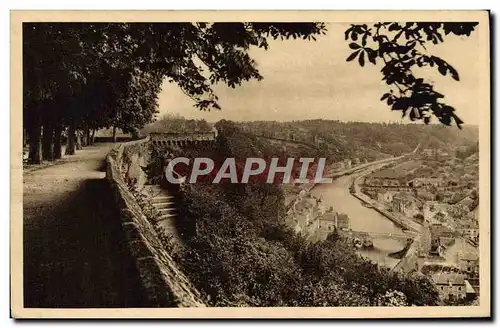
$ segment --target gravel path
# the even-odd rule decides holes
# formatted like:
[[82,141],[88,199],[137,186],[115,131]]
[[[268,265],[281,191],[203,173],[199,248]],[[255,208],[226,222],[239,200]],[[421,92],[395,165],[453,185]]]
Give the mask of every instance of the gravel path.
[[115,207],[105,179],[105,156],[114,144],[97,144],[85,148],[72,156],[67,156],[50,166],[25,171],[23,176],[24,242],[24,297],[25,307],[69,307],[140,307],[144,302],[144,296],[137,278],[137,273],[126,252],[126,247],[120,244],[118,212]]

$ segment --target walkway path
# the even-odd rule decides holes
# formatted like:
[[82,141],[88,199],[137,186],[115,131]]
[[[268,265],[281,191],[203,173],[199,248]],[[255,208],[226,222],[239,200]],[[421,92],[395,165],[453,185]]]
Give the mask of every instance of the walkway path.
[[85,148],[74,155],[66,157],[51,166],[25,172],[23,188],[24,192],[24,301],[26,307],[137,307],[143,305],[143,294],[135,270],[126,253],[126,247],[120,244],[120,229],[117,211],[105,180],[105,156],[114,144],[97,144]]

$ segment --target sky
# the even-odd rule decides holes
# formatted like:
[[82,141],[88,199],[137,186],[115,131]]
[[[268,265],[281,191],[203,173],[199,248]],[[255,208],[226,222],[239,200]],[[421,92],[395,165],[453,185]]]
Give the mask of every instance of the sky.
[[[256,60],[258,69],[265,79],[261,81],[250,81],[235,89],[220,85],[214,86],[222,109],[208,112],[200,111],[193,107],[194,102],[185,95],[176,84],[164,82],[159,98],[159,116],[169,113],[179,114],[187,118],[204,119],[212,123],[222,119],[238,121],[267,120],[285,121],[309,119],[325,119],[345,121],[382,122],[395,122],[408,123],[410,119],[401,117],[401,112],[393,112],[380,98],[388,89],[385,83],[381,81],[381,63],[375,66],[367,62],[363,68],[356,61],[345,62],[351,51],[344,37],[344,32],[349,25],[344,23],[327,24],[327,36],[317,36],[317,41],[294,40],[276,41],[272,40],[268,51],[261,49],[250,49],[250,56]],[[459,72],[460,78],[458,82],[447,76],[440,75],[435,68],[422,69],[422,75],[434,83],[436,91],[445,95],[444,101],[455,108],[459,117],[467,124],[479,124],[478,106],[479,84],[478,64],[479,56],[479,33],[473,32],[470,37],[446,36],[443,44],[426,46],[429,52],[444,59]]]

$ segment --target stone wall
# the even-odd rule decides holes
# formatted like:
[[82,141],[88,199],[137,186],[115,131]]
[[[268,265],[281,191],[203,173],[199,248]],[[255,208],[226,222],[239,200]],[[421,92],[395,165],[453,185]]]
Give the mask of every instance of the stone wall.
[[184,132],[180,133],[174,132],[156,132],[150,133],[149,137],[152,143],[157,145],[180,146],[184,146],[190,144],[214,142],[217,136],[217,131],[209,131],[207,132]]
[[148,152],[147,145],[149,138],[122,144],[110,152],[106,159],[107,165],[106,176],[111,186],[115,200],[115,204],[120,210],[120,217],[123,234],[137,268],[151,307],[202,307],[206,305],[202,302],[199,292],[194,288],[185,275],[178,267],[172,258],[164,248],[154,228],[145,216],[133,195],[129,190],[126,179],[136,178],[136,183],[141,184],[145,181],[140,172],[140,166],[142,162],[147,160]]

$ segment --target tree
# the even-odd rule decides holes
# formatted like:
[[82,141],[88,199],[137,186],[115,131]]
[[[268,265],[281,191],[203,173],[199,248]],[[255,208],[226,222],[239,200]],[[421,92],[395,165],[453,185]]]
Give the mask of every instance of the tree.
[[[25,23],[23,27],[24,120],[30,145],[30,162],[39,164],[44,153],[47,160],[52,158],[52,149],[59,150],[62,127],[68,127],[68,154],[73,154],[81,134],[78,130],[83,130],[88,141],[91,129],[111,126],[129,131],[137,130],[153,119],[156,112],[157,96],[164,78],[179,85],[186,94],[196,100],[196,107],[204,110],[220,108],[212,88],[213,84],[221,82],[233,87],[251,79],[262,79],[248,53],[250,46],[268,48],[267,38],[280,39],[299,38],[314,39],[314,35],[325,33],[324,24],[318,23],[92,23]],[[45,134],[44,140],[45,152],[40,152],[42,127]]]
[[402,111],[403,117],[408,114],[411,120],[422,120],[428,125],[433,114],[443,125],[449,125],[453,122],[460,128],[463,121],[454,113],[455,109],[441,101],[445,96],[435,91],[431,83],[422,78],[415,76],[415,67],[436,67],[440,74],[451,76],[454,80],[459,81],[459,75],[456,69],[444,60],[427,52],[426,43],[431,42],[435,44],[444,42],[443,35],[469,36],[474,30],[478,23],[452,22],[445,23],[409,22],[405,23],[389,22],[381,22],[371,25],[364,24],[360,25],[353,24],[345,32],[345,40],[350,40],[349,47],[354,51],[346,60],[351,61],[357,58],[360,66],[364,66],[366,60],[375,65],[379,61],[383,62],[382,79],[389,87],[389,92],[384,94],[380,100],[386,100],[392,110]]

